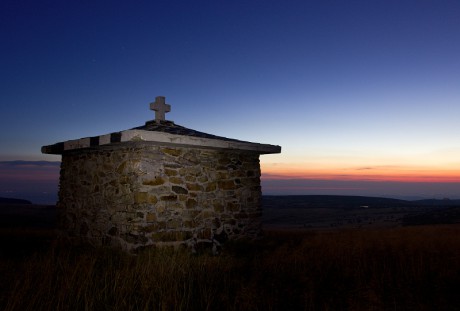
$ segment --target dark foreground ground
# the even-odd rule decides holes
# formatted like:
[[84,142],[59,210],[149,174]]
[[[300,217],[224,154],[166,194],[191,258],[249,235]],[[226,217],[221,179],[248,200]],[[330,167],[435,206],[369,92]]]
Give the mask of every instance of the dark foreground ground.
[[[460,310],[460,296],[457,291],[460,280],[460,225],[455,223],[456,209],[451,206],[431,206],[411,212],[415,206],[385,206],[363,203],[355,198],[348,201],[317,203],[292,197],[275,204],[279,197],[265,199],[265,236],[257,242],[240,241],[226,244],[218,257],[206,252],[193,256],[188,250],[173,252],[165,249],[149,250],[133,256],[107,249],[94,249],[63,244],[56,240],[54,206],[6,206],[0,214],[1,223],[0,234],[0,310]],[[363,224],[365,217],[390,220]],[[334,225],[338,220],[347,225]]]

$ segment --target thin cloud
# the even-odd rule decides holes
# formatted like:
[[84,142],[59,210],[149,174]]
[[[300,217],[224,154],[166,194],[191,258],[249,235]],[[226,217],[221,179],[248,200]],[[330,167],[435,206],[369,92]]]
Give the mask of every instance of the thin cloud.
[[389,169],[394,170],[408,168],[406,167],[394,165],[377,165],[375,166],[370,166],[356,167],[351,169],[354,170],[360,171],[367,170],[380,170],[384,169],[388,170]]
[[12,161],[0,161],[0,167],[20,168],[25,167],[60,167],[60,161],[29,161],[16,160]]
[[0,183],[5,184],[9,183],[13,181],[29,181],[33,180],[38,181],[55,180],[59,180],[60,162],[54,161],[55,162],[47,161],[0,161]]

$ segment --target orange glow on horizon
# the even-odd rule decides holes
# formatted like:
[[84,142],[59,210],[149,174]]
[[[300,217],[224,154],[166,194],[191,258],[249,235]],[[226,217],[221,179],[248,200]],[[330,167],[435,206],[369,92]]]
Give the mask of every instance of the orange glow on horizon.
[[262,174],[262,179],[305,179],[328,180],[354,180],[405,182],[460,182],[460,169],[416,167],[381,166],[371,167],[349,168],[329,168],[321,167],[305,168],[301,166],[296,167],[289,165],[267,165],[261,164]]

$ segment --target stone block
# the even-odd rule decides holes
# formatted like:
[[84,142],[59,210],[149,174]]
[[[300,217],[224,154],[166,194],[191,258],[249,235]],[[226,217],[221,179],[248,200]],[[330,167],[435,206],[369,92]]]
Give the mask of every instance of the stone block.
[[155,209],[157,213],[161,214],[165,213],[166,209],[165,205],[164,204],[164,202],[160,202],[163,203],[163,204],[159,204],[155,205]]
[[197,178],[196,177],[191,175],[187,175],[185,178],[185,181],[188,182],[195,182]]
[[167,223],[167,228],[170,229],[178,229],[182,227],[182,221],[179,219],[170,219]]
[[138,204],[148,203],[148,193],[146,192],[135,192],[134,195],[134,201],[137,205]]
[[177,199],[177,195],[163,195],[165,196],[161,196],[160,199],[162,201],[167,201],[171,202],[172,201],[176,201]]
[[148,203],[152,204],[156,204],[158,201],[157,197],[154,195],[150,195],[149,193],[147,200]]
[[[134,203],[137,204],[153,204],[157,203],[158,200],[157,200],[156,196],[150,194],[146,192],[135,192],[134,195]],[[121,200],[120,202],[130,201],[130,198],[128,197],[127,196],[125,201]]]
[[197,234],[198,239],[205,239],[209,240],[212,239],[212,230],[209,228],[205,228],[200,230],[199,230]]
[[166,182],[165,181],[162,177],[156,177],[152,179],[147,179],[142,181],[143,186],[144,185],[151,186],[157,186],[162,185]]
[[182,168],[182,165],[181,165],[177,163],[166,163],[168,162],[164,163],[164,167],[166,168],[173,169],[178,169]]
[[153,222],[157,221],[157,215],[154,213],[147,213],[146,216],[146,221],[149,222]]
[[162,148],[159,150],[165,154],[170,155],[174,157],[177,157],[181,155],[182,154],[182,150],[177,148]]
[[172,212],[174,215],[178,215],[183,208],[184,208],[183,203],[179,202],[175,200],[173,201],[167,201],[165,202],[168,210]]
[[229,157],[228,157],[224,155],[223,155],[219,157],[218,162],[219,165],[223,165],[223,166],[229,163],[230,161]]
[[188,194],[188,190],[182,187],[178,186],[172,186],[172,191],[178,194]]
[[218,213],[220,213],[224,211],[224,205],[222,203],[218,202],[219,203],[213,203],[214,211]]
[[226,211],[229,212],[235,212],[240,211],[240,204],[239,204],[235,202],[228,202],[226,206]]
[[197,164],[201,162],[200,158],[199,160],[199,155],[198,155],[194,152],[188,152],[183,155],[183,159],[187,161],[191,164]]
[[195,222],[192,220],[184,220],[183,223],[183,228],[190,229],[194,228],[195,226]]
[[198,204],[198,202],[196,200],[192,199],[188,199],[186,203],[186,207],[189,209],[191,209],[195,208]]
[[194,183],[187,183],[186,186],[189,191],[203,191],[203,187],[201,185]]
[[201,167],[197,166],[188,166],[181,168],[179,171],[182,176],[189,176],[187,175],[195,176],[195,177],[200,175],[202,174],[202,170]]
[[206,219],[211,218],[215,216],[215,212],[212,210],[208,209],[206,210],[202,210],[196,217],[196,219]]
[[230,177],[229,172],[225,170],[221,170],[223,171],[217,171],[216,174],[216,179],[218,180],[229,179]]
[[206,175],[202,175],[196,178],[198,179],[196,179],[198,182],[203,183],[208,182],[209,179],[208,178]]
[[158,230],[162,230],[166,229],[166,223],[164,222],[153,222],[155,223],[148,224],[139,229],[141,230],[140,231],[144,233],[152,233],[160,231]]
[[206,192],[212,192],[216,190],[217,188],[217,183],[215,182],[210,182],[206,184],[205,189]]
[[170,177],[169,179],[170,183],[175,184],[182,184],[184,183],[182,178],[178,177]]
[[218,185],[219,189],[224,190],[233,190],[237,188],[235,182],[232,180],[220,180],[219,182],[218,180]]
[[176,176],[178,175],[178,172],[176,170],[172,169],[170,169],[166,168],[164,171],[165,175],[169,177]]
[[120,164],[119,164],[116,170],[118,174],[122,174],[125,173],[126,167],[127,169],[127,163],[128,165],[127,161],[124,161]]

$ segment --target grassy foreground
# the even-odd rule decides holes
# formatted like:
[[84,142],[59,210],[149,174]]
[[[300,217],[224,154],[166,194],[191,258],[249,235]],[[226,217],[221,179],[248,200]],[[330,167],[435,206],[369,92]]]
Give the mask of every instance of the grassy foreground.
[[50,232],[36,232],[23,237],[8,237],[9,232],[0,232],[1,241],[12,240],[22,244],[26,251],[17,252],[17,247],[8,251],[8,244],[0,254],[0,309],[5,310],[460,310],[458,290],[460,283],[460,226],[426,226],[394,229],[317,232],[307,231],[299,232],[267,231],[264,239],[256,243],[240,242],[226,245],[221,256],[214,257],[206,253],[193,255],[186,251],[150,250],[133,257],[116,251],[68,247],[45,242],[39,249],[32,249],[38,243],[26,244],[32,236],[45,241],[50,238]]

